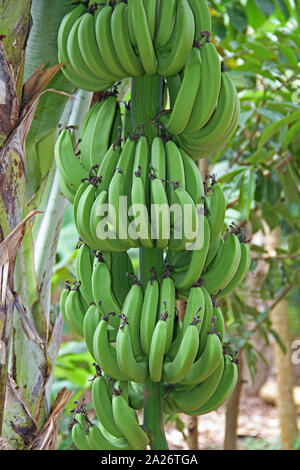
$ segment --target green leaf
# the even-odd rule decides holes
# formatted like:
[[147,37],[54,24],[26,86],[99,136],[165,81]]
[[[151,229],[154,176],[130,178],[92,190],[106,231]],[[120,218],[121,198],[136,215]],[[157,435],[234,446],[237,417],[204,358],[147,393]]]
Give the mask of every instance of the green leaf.
[[293,124],[288,131],[284,137],[282,142],[282,146],[283,150],[286,149],[293,140],[296,135],[300,130],[300,119],[299,121]]
[[255,196],[255,200],[258,201],[265,201],[267,198],[267,181],[263,173],[260,169],[259,169],[255,171],[255,181],[256,185]]
[[285,61],[286,63],[297,67],[298,65],[298,60],[297,56],[295,52],[291,47],[280,44],[277,45],[279,46],[277,46],[280,52],[284,57],[286,59]]
[[255,0],[255,2],[258,8],[263,12],[266,17],[268,17],[274,13],[275,9],[275,5],[273,1],[274,0]]
[[282,341],[278,333],[272,328],[268,328],[269,333],[273,336],[277,343],[280,347],[283,353],[286,353],[286,347],[284,343]]
[[244,168],[238,168],[225,174],[218,178],[220,183],[227,183],[232,181],[235,177],[237,175],[245,171]]
[[258,150],[261,150],[265,145],[273,136],[274,135],[281,130],[283,126],[287,125],[295,121],[300,119],[300,111],[296,111],[288,116],[274,123],[267,128],[262,134],[259,141],[258,146]]
[[255,0],[249,0],[247,1],[246,10],[248,19],[248,23],[252,26],[254,30],[256,30],[265,22],[266,18],[264,14],[262,12],[257,6],[255,2]]
[[262,217],[264,218],[268,225],[271,231],[275,229],[279,224],[279,219],[278,215],[274,210],[273,206],[268,202],[263,202],[260,204],[262,212]]
[[283,14],[285,18],[285,19],[289,19],[290,15],[290,13],[287,2],[284,0],[275,0],[280,10]]
[[286,166],[286,170],[285,172],[281,174],[281,182],[283,187],[286,200],[291,204],[296,203],[298,206],[300,202],[299,185],[298,176],[293,166],[288,162]]
[[282,189],[280,177],[277,171],[272,171],[270,176],[267,181],[267,199],[269,203],[273,205],[277,203],[280,197]]
[[254,172],[252,168],[249,168],[244,174],[241,182],[239,200],[237,205],[237,209],[245,220],[249,220],[249,217],[252,204],[254,200],[255,188],[255,183]]
[[[274,208],[277,212],[283,219],[286,223],[292,227],[295,227],[296,223],[295,219],[294,218],[287,205],[283,202],[279,201],[274,207]],[[297,240],[299,238],[298,234],[297,236]]]
[[251,211],[250,214],[249,219],[252,229],[252,233],[254,234],[258,232],[263,229],[262,223],[260,218],[256,213],[255,211]]
[[300,157],[300,129],[293,137],[288,147],[290,151],[294,156],[299,157]]
[[227,7],[227,12],[230,19],[231,24],[236,30],[240,32],[244,32],[246,30],[247,26],[248,23],[246,14],[243,8],[238,4],[235,4],[231,7]]

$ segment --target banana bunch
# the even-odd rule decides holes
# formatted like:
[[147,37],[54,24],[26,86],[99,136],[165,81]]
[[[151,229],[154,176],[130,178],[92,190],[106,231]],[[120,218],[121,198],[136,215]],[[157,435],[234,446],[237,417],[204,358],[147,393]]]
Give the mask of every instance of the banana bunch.
[[228,399],[235,387],[237,382],[238,374],[237,366],[235,361],[231,356],[223,355],[215,370],[202,382],[190,386],[180,385],[168,390],[165,400],[165,411],[169,414],[179,413],[178,412],[193,416],[197,416],[208,413],[220,407]]
[[[127,252],[119,253],[103,253],[94,251],[84,243],[80,243],[76,256],[75,263],[76,279],[73,283],[66,281],[64,290],[62,292],[60,300],[60,308],[63,317],[66,323],[73,332],[84,338],[87,348],[93,357],[93,339],[94,333],[102,317],[114,310],[121,311],[121,307],[131,286],[130,276],[134,276],[134,269],[130,258]],[[108,331],[110,339],[116,338],[116,329],[119,325],[119,321],[117,317],[110,316]]]
[[103,91],[113,86],[115,82],[126,77],[138,77],[145,74],[150,75],[160,74],[167,77],[171,77],[179,73],[185,65],[194,43],[202,38],[204,34],[209,35],[211,31],[211,19],[206,0],[130,0],[126,1],[106,0],[101,3],[81,2],[62,19],[58,34],[58,57],[60,62],[64,63],[63,72],[68,80],[76,86],[83,89],[93,91]]
[[[205,185],[205,196],[202,197],[205,215],[203,222],[202,238],[198,243],[203,245],[198,249],[177,252],[169,248],[165,257],[165,263],[171,271],[176,289],[177,298],[184,299],[188,296],[190,288],[195,284],[200,283],[204,284],[209,293],[221,298],[227,295],[243,281],[249,269],[251,261],[250,247],[241,228],[232,223],[224,232],[226,207],[224,194],[220,185],[213,175],[206,178]],[[211,185],[206,184],[209,177],[212,181]]]
[[100,101],[94,104],[87,113],[85,117],[78,141],[74,144],[74,135],[72,126],[67,128],[61,128],[55,144],[55,161],[58,169],[60,189],[67,199],[73,204],[77,189],[81,186],[82,181],[89,179],[90,175],[94,173],[94,169],[100,165],[104,156],[111,145],[118,140],[122,127],[122,117],[120,107],[116,97],[116,89],[111,92],[107,92],[102,95]]
[[178,252],[183,250],[188,246],[191,250],[201,228],[200,224],[204,218],[201,212],[202,200],[204,196],[204,185],[196,165],[184,150],[178,148],[175,142],[162,136],[155,137],[151,145],[143,134],[135,130],[124,141],[118,140],[111,145],[103,158],[99,168],[93,167],[88,178],[83,179],[76,193],[73,206],[75,223],[80,237],[94,250],[108,252],[121,252],[140,247],[151,248],[156,247],[162,249],[168,248]]
[[134,384],[126,381],[116,381],[105,375],[97,365],[96,368],[96,375],[92,381],[92,399],[96,416],[95,423],[90,422],[83,407],[77,407],[73,410],[76,414],[72,424],[72,437],[76,447],[80,450],[142,450],[146,448],[149,443],[149,438],[147,434],[139,423],[136,411],[136,405],[139,400],[140,403],[140,393]]
[[240,103],[235,85],[229,73],[222,68],[215,46],[209,42],[205,42],[200,51],[196,46],[192,49],[181,78],[180,74],[167,79],[170,104],[170,109],[163,110],[158,114],[159,120],[169,133],[173,135],[177,144],[188,153],[188,155],[196,161],[203,158],[207,158],[223,149],[235,132],[239,121],[240,113]]

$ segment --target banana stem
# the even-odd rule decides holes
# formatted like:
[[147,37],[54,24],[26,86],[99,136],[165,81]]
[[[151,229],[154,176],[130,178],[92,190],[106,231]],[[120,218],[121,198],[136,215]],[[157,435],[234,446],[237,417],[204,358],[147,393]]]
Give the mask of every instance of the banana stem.
[[[133,127],[141,127],[150,144],[156,135],[156,129],[152,121],[161,109],[163,89],[163,79],[159,75],[149,76],[146,75],[141,77],[133,78],[132,81],[131,100],[132,120]],[[168,450],[168,446],[164,431],[163,414],[163,383],[155,383],[148,379],[143,385],[144,393],[143,424],[145,431],[149,433],[150,443],[151,450]],[[163,268],[163,251],[156,248],[150,249],[144,248],[140,248],[139,253],[139,258],[140,280],[144,288],[153,275],[153,268],[158,277],[162,272]]]
[[144,384],[144,429],[149,433],[150,441],[150,445],[152,450],[167,450],[169,449],[167,441],[165,436],[163,418],[163,383],[155,383],[148,379]]
[[133,128],[143,126],[144,132],[151,144],[157,132],[156,128],[152,121],[161,110],[162,105],[163,87],[163,78],[159,75],[155,75],[151,76],[147,75],[142,75],[144,76],[132,78],[131,98],[132,120]]
[[[152,450],[169,450],[164,431],[163,412],[163,395],[164,391],[162,383],[154,383],[149,379],[143,384],[144,398],[144,403],[143,414],[144,422],[143,424],[145,431],[149,432],[150,444]],[[140,250],[140,279],[144,288],[153,275],[153,268],[157,276],[161,275],[163,268],[163,250],[155,248],[152,249],[142,248]]]

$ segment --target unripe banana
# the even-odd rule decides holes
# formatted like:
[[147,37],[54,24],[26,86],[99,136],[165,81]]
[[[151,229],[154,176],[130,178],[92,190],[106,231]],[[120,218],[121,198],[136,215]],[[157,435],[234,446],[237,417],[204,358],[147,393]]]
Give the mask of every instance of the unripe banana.
[[110,344],[108,334],[108,319],[106,315],[100,322],[97,327],[94,336],[93,342],[93,346],[94,356],[101,369],[109,376],[117,380],[128,380],[121,371],[118,365],[116,351],[114,347]]
[[162,377],[163,364],[167,338],[167,312],[165,316],[164,314],[157,323],[153,332],[150,349],[149,358],[149,369],[151,380],[154,382],[160,382]]
[[214,371],[223,357],[222,345],[220,340],[217,334],[209,334],[207,338],[206,344],[203,352],[197,360],[193,363],[190,369],[185,376],[181,381],[182,384],[187,385],[191,385],[200,383],[206,380]]
[[109,392],[106,379],[102,374],[96,377],[93,381],[92,386],[92,400],[95,412],[98,420],[101,424],[109,433],[118,438],[123,437],[123,435],[118,428],[115,423],[112,410],[112,398]]
[[126,400],[122,394],[122,392],[119,388],[115,388],[113,392],[112,405],[114,419],[118,427],[121,432],[125,437],[134,450],[144,450],[149,443],[149,439],[146,433],[139,424],[137,415],[135,411],[131,408]]
[[156,277],[154,275],[149,281],[146,287],[144,297],[143,305],[141,313],[140,324],[140,335],[141,345],[144,353],[149,356],[150,352],[152,337],[155,328],[156,322],[159,299],[159,283]]
[[201,406],[189,414],[198,415],[206,414],[216,409],[223,405],[232,393],[236,385],[238,377],[238,372],[236,363],[232,361],[229,356],[225,356],[225,360],[224,369],[221,379],[216,389],[210,398]]

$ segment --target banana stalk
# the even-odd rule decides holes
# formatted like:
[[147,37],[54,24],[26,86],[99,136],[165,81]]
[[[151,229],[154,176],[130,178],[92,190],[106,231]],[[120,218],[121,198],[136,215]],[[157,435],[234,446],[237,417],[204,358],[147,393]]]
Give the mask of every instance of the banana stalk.
[[[155,129],[151,121],[159,110],[162,98],[162,78],[155,75],[151,77],[147,76],[139,78],[135,77],[132,81],[132,108],[134,119],[134,126],[138,126],[142,123],[145,123],[144,130],[145,134],[148,139],[150,144],[155,136]],[[144,398],[144,420],[143,424],[144,428],[149,434],[151,449],[162,450],[167,450],[168,446],[163,427],[163,385],[161,382],[155,383],[149,379],[143,384]],[[156,270],[157,274],[161,273],[163,269],[163,250],[156,248],[139,248],[140,272],[140,279],[144,290],[152,275],[152,267]]]

